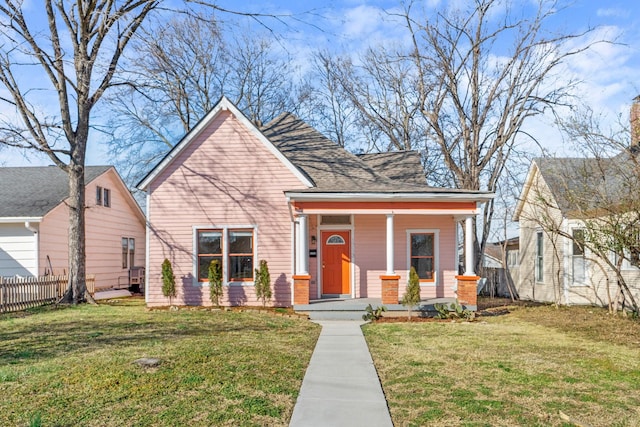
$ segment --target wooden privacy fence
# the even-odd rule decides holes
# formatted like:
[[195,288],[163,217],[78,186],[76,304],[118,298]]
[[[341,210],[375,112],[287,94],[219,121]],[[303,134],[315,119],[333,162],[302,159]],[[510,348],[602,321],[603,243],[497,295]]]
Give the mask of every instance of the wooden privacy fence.
[[492,297],[500,297],[507,298],[512,296],[517,297],[514,285],[515,273],[517,273],[517,268],[515,271],[502,268],[497,268],[483,267],[483,277],[487,278],[487,283],[482,291],[482,295]]
[[[50,276],[18,278],[4,278],[0,277],[0,313],[5,312],[19,311],[43,305],[57,302],[62,296],[67,288],[68,280],[68,276],[64,275],[58,276]],[[88,292],[92,295],[95,291],[95,275],[87,275],[86,282]]]

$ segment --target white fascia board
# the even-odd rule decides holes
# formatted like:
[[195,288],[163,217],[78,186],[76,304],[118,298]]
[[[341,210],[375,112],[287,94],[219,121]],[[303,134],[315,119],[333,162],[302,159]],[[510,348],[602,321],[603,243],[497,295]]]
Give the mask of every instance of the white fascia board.
[[304,214],[317,215],[355,214],[359,215],[382,214],[399,214],[438,215],[449,215],[463,219],[471,216],[475,216],[481,213],[480,209],[451,210],[443,209],[433,209],[429,210],[423,209],[304,209]]
[[223,96],[216,106],[190,131],[187,134],[178,144],[152,171],[137,187],[142,190],[146,190],[151,182],[164,170],[169,166],[172,162],[203,130],[207,128],[214,119],[223,111],[228,111],[235,116],[237,120],[241,123],[273,154],[306,186],[310,188],[314,186],[312,182],[281,153],[244,115],[233,103]]
[[38,223],[42,221],[43,217],[0,217],[0,223],[18,223],[33,222]]
[[512,221],[519,222],[519,218],[522,211],[529,192],[533,184],[533,182],[536,172],[538,169],[537,164],[533,160],[524,183],[523,188],[517,201],[516,207],[514,213],[512,217]]
[[364,202],[387,201],[401,201],[405,202],[436,201],[476,202],[481,203],[486,202],[494,198],[495,194],[490,193],[482,194],[458,193],[346,193],[309,193],[290,191],[285,193],[288,201],[306,201],[310,202],[329,201],[360,201]]

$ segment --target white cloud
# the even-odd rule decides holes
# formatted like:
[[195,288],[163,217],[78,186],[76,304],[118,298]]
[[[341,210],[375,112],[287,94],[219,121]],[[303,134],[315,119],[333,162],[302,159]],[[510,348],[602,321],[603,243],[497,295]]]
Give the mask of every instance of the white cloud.
[[596,15],[599,17],[607,17],[628,18],[630,15],[630,11],[625,9],[617,8],[601,8],[596,10]]

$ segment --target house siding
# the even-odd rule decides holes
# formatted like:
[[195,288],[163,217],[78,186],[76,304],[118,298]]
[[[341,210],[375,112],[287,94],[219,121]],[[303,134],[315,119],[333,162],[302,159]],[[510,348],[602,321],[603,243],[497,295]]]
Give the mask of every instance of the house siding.
[[[124,280],[128,275],[128,269],[122,269],[121,237],[135,238],[134,265],[144,267],[145,253],[145,237],[144,220],[131,200],[127,190],[117,176],[114,170],[110,169],[86,185],[85,235],[86,253],[86,273],[96,275],[96,289],[109,288],[118,284],[119,276]],[[68,208],[63,202],[45,215],[40,225],[39,271],[42,275],[51,264],[54,274],[62,274],[68,272],[68,239],[69,219]],[[111,207],[97,206],[96,201],[96,186],[110,190]]]
[[[452,216],[402,215],[394,215],[394,267],[396,274],[400,275],[399,282],[400,286],[399,295],[403,295],[408,279],[408,241],[407,230],[427,229],[439,231],[439,241],[436,284],[423,283],[421,287],[421,298],[450,297],[455,297],[455,293],[457,268],[456,263],[456,224]],[[381,281],[380,276],[386,274],[386,215],[355,215],[355,282],[356,298],[381,298]]]
[[[298,178],[253,134],[229,112],[223,111],[174,158],[172,162],[155,177],[149,186],[148,219],[150,223],[147,303],[151,306],[167,305],[170,301],[162,295],[161,265],[165,257],[171,261],[176,280],[177,296],[171,303],[189,305],[211,305],[208,284],[198,283],[194,278],[194,227],[254,227],[254,267],[262,259],[267,260],[274,290],[272,304],[279,306],[291,306],[292,240],[292,221],[284,190],[305,188]],[[261,305],[256,299],[253,285],[233,283],[224,287],[223,305]]]
[[26,228],[24,222],[20,223],[10,223],[0,224],[0,276],[33,276],[37,275],[37,240],[38,236]]

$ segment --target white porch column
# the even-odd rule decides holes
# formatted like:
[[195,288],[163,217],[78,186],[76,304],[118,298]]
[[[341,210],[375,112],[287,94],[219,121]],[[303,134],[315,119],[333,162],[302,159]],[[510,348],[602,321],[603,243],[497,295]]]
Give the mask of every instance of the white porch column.
[[297,236],[296,253],[296,275],[308,275],[309,268],[308,257],[308,226],[307,215],[298,215],[296,225]]
[[465,269],[464,276],[475,276],[474,267],[474,256],[473,233],[473,217],[467,217],[465,220]]
[[394,214],[387,214],[386,219],[386,275],[395,275],[394,266]]

